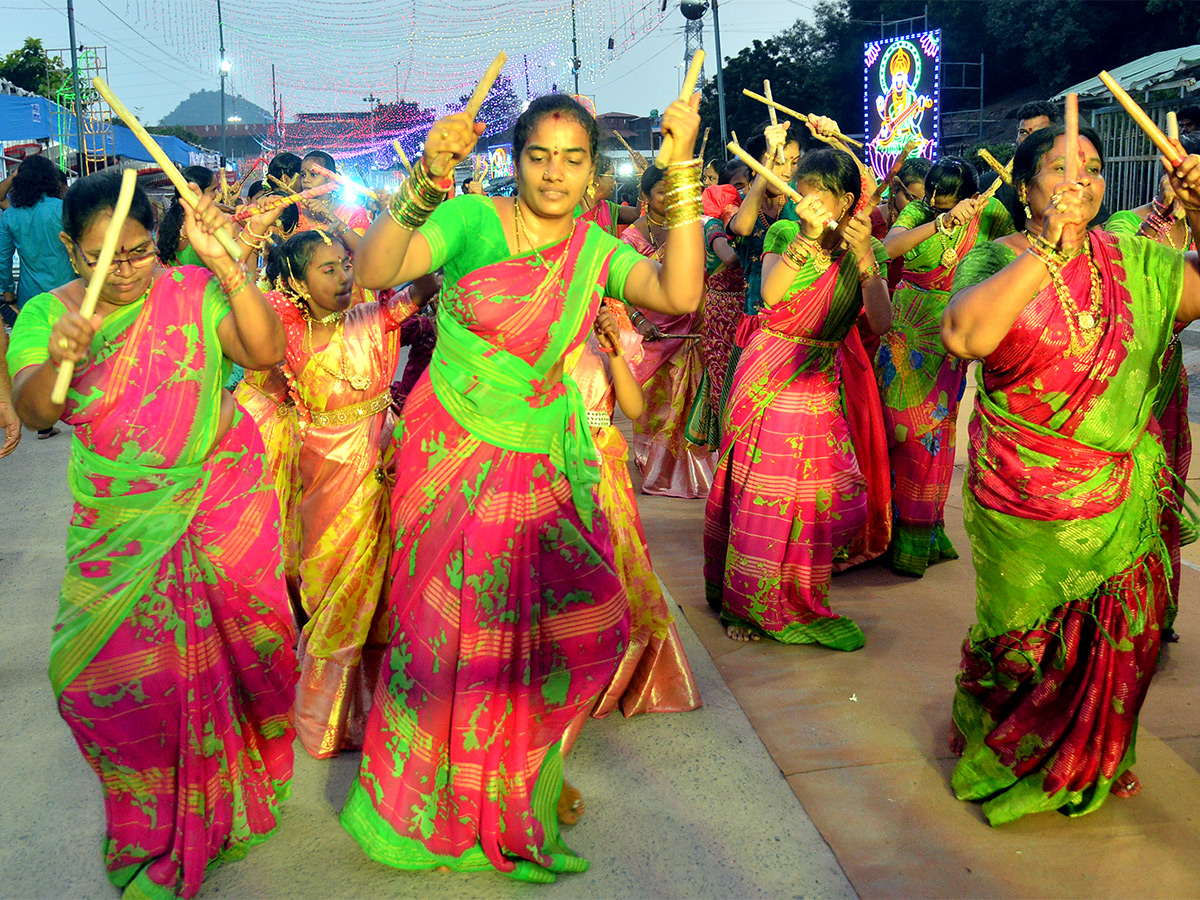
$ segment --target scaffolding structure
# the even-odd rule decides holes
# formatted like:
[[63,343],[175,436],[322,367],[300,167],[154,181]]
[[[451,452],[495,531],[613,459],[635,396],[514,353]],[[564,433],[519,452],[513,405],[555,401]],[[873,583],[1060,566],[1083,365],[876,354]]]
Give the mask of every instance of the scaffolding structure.
[[[105,168],[110,150],[113,146],[113,116],[111,108],[92,86],[92,79],[98,76],[107,80],[107,46],[81,47],[77,51],[78,66],[77,75],[80,97],[76,98],[74,92],[75,79],[67,78],[54,97],[58,105],[54,112],[54,125],[53,136],[58,145],[59,165],[65,171],[69,168],[70,138],[75,132],[73,119],[77,116],[81,125],[83,147],[80,148],[78,174],[83,176]],[[71,48],[47,50],[49,56],[58,58],[64,68],[70,71]]]
[[[683,71],[687,71],[696,52],[703,50],[703,19],[686,19],[684,29],[684,52]],[[697,89],[702,89],[706,83],[703,63],[697,84]]]

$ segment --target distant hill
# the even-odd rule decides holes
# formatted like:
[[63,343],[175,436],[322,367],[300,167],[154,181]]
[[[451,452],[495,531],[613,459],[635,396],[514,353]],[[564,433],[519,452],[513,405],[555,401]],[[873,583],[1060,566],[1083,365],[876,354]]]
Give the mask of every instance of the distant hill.
[[[220,125],[220,91],[205,90],[193,93],[160,121],[162,125]],[[232,94],[226,93],[226,116],[238,115],[245,124],[267,123],[271,121],[271,113],[241,97],[234,98]]]

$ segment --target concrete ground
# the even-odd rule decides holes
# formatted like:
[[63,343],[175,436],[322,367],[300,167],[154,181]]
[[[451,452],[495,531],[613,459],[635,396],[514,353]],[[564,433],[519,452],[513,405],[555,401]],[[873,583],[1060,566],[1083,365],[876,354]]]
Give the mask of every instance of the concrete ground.
[[[568,774],[588,798],[588,815],[568,836],[572,846],[592,861],[592,871],[543,887],[516,884],[496,877],[398,873],[366,859],[335,821],[358,758],[316,762],[298,752],[294,797],[286,804],[281,831],[244,861],[216,870],[206,882],[202,897],[575,897],[1200,897],[1200,608],[1200,544],[1186,548],[1178,643],[1165,652],[1143,713],[1136,770],[1146,786],[1134,800],[1114,800],[1081,820],[1045,813],[993,830],[974,805],[955,800],[948,786],[953,763],[945,744],[960,643],[973,618],[974,588],[960,501],[964,441],[960,431],[960,461],[947,514],[948,530],[964,559],[938,565],[919,581],[868,566],[835,578],[831,605],[860,622],[867,647],[851,655],[817,648],[729,642],[705,603],[699,562],[704,502],[642,497],[644,523],[657,571],[683,612],[678,624],[706,703],[700,712],[590,723],[569,762]],[[46,652],[62,567],[67,436],[40,444],[28,435],[15,456],[0,463],[5,513],[0,541],[0,740],[0,898],[114,897],[99,862],[103,817],[98,787],[55,711],[45,674]],[[1185,333],[1189,372],[1200,368],[1200,339]]]
[[[699,683],[705,707],[694,712],[623,719],[617,714],[589,724],[567,762],[568,776],[587,798],[587,814],[567,835],[568,844],[591,861],[591,870],[547,886],[524,885],[498,876],[399,872],[369,860],[339,825],[336,818],[358,766],[357,752],[327,761],[311,760],[298,745],[292,798],[284,805],[280,831],[242,861],[217,868],[207,879],[199,898],[314,898],[480,898],[753,897],[757,898],[854,897],[849,881],[683,617],[678,626]],[[103,810],[99,785],[58,715],[46,673],[50,633],[64,561],[65,526],[69,508],[66,474],[70,435],[65,433],[43,443],[27,432],[16,452],[0,463],[0,744],[0,899],[116,898],[102,867]]]

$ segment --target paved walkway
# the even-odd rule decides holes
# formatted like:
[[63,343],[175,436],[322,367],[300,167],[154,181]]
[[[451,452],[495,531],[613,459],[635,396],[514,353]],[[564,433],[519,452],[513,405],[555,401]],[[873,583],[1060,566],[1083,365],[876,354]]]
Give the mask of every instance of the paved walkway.
[[[592,862],[592,871],[545,888],[516,884],[496,877],[398,873],[367,860],[335,822],[358,756],[317,763],[298,752],[295,788],[278,834],[242,862],[216,870],[200,897],[573,897],[1043,897],[1200,897],[1200,584],[1200,544],[1187,549],[1179,627],[1183,641],[1167,649],[1144,710],[1137,768],[1146,788],[1133,800],[1111,802],[1082,820],[1044,813],[995,830],[986,825],[976,806],[956,801],[949,790],[950,758],[945,742],[959,646],[973,615],[973,575],[961,519],[961,464],[947,515],[949,532],[965,559],[936,566],[921,580],[903,579],[871,566],[835,578],[832,605],[862,625],[868,645],[857,653],[728,641],[704,601],[699,562],[704,502],[641,498],[645,526],[658,572],[684,612],[679,625],[707,705],[694,713],[589,724],[569,763],[570,777],[588,796],[589,812],[568,840]],[[0,539],[0,755],[0,898],[114,897],[99,862],[102,819],[99,790],[55,710],[45,674],[48,639],[62,567],[67,436],[45,443],[27,437],[15,456],[0,463],[5,514]]]
[[[607,719],[589,724],[568,760],[568,775],[587,797],[588,813],[566,837],[572,847],[591,861],[591,870],[547,886],[524,885],[498,876],[399,872],[369,860],[336,822],[358,764],[357,752],[328,761],[311,760],[298,745],[293,796],[284,806],[280,830],[242,861],[215,869],[199,897],[337,900],[344,898],[595,898],[854,897],[852,887],[685,620],[678,625],[700,686],[705,707],[692,713]],[[50,631],[62,574],[69,497],[65,480],[70,436],[65,434],[43,443],[27,432],[15,455],[0,461],[0,740],[0,899],[116,898],[102,867],[103,811],[99,786],[58,714],[46,675]]]
[[[960,423],[959,460],[947,515],[948,532],[964,559],[935,565],[923,579],[901,578],[879,567],[865,567],[834,578],[831,607],[855,619],[866,633],[866,646],[855,654],[766,642],[738,644],[728,640],[705,602],[698,558],[703,522],[703,504],[643,497],[643,516],[656,567],[810,817],[833,849],[860,897],[1200,897],[1200,592],[1200,544],[1185,548],[1179,643],[1167,647],[1142,714],[1136,771],[1146,785],[1138,798],[1112,799],[1095,814],[1074,820],[1054,813],[1029,817],[999,829],[988,827],[977,806],[956,800],[948,786],[953,763],[946,740],[960,644],[974,618],[974,579],[962,518],[961,488],[967,414],[974,399],[969,387]],[[1193,425],[1193,440],[1200,448],[1200,431]]]

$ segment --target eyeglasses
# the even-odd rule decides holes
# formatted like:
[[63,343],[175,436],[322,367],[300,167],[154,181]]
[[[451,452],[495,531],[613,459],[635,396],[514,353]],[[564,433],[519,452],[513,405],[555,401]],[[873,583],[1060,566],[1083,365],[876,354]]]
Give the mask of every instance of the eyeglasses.
[[[122,264],[128,264],[131,269],[138,268],[156,257],[158,249],[151,243],[146,250],[122,256],[114,256],[109,270],[118,270]],[[91,268],[96,267],[99,261],[98,257],[94,259],[88,256],[77,241],[73,243],[82,260]]]

